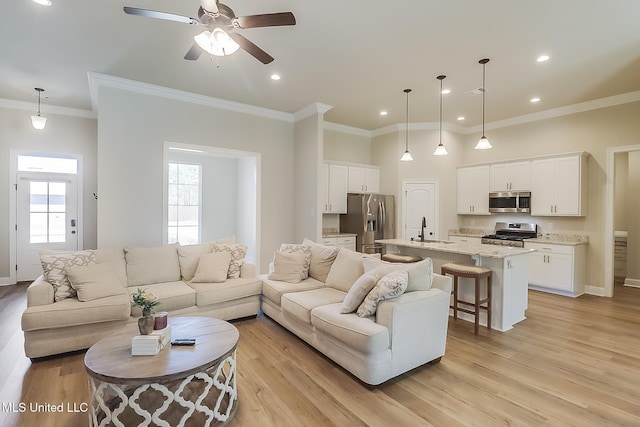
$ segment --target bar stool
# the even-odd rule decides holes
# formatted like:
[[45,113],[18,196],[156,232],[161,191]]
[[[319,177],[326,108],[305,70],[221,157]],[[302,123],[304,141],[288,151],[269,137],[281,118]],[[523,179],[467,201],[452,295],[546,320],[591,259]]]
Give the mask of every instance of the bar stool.
[[382,260],[389,262],[398,263],[409,263],[418,262],[424,259],[418,256],[396,253],[387,253],[382,256]]
[[[453,276],[453,304],[449,307],[453,309],[453,316],[455,320],[459,311],[474,315],[475,319],[474,330],[474,334],[478,336],[479,330],[479,318],[480,310],[486,310],[487,314],[487,328],[491,331],[491,320],[492,270],[487,267],[464,265],[453,263],[447,263],[441,266],[441,274],[444,275],[448,274]],[[475,289],[474,302],[465,301],[458,298],[458,277],[469,278],[475,279]],[[480,285],[481,279],[486,277],[487,288],[486,298],[481,299],[480,294]]]

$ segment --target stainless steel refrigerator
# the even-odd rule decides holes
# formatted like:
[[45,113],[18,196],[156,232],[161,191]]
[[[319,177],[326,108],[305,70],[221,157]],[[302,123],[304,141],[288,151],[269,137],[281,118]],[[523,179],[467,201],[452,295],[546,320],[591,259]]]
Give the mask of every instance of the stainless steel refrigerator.
[[350,193],[347,197],[347,214],[340,215],[340,228],[341,232],[352,233],[356,233],[356,250],[363,253],[382,253],[382,245],[375,243],[375,240],[395,238],[395,209],[394,196],[390,195],[372,194],[358,194]]

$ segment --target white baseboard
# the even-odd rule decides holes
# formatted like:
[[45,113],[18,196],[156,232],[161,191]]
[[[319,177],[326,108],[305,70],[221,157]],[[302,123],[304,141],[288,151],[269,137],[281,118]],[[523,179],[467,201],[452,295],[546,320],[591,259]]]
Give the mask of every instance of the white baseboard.
[[636,287],[640,288],[640,280],[638,279],[625,278],[624,285],[625,286],[632,287]]
[[13,284],[10,277],[0,277],[0,286],[11,285]]
[[585,286],[585,294],[589,294],[590,295],[606,297],[605,289],[604,287],[594,286]]

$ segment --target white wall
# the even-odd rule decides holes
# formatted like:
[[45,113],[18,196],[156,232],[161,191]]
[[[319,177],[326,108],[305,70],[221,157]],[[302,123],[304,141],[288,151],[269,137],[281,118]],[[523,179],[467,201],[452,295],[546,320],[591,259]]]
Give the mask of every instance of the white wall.
[[83,207],[83,246],[87,249],[96,248],[96,201],[92,195],[96,190],[96,161],[97,123],[95,119],[81,118],[64,115],[47,113],[43,106],[43,113],[48,119],[45,129],[40,131],[34,129],[31,124],[30,116],[33,112],[8,108],[0,108],[0,284],[9,282],[10,268],[10,235],[13,226],[9,222],[9,197],[15,197],[10,185],[13,180],[9,175],[10,165],[10,149],[25,154],[29,153],[40,154],[53,153],[83,155],[83,196],[84,202]]
[[626,279],[631,279],[631,283],[640,283],[640,264],[638,261],[640,258],[640,221],[637,220],[640,207],[640,199],[638,196],[640,193],[640,151],[628,152],[628,184],[629,196],[625,199],[627,211],[629,214],[629,218],[635,218],[627,222],[627,229],[628,233],[627,242],[627,270]]
[[319,190],[319,179],[323,148],[323,139],[322,116],[317,113],[296,122],[295,129],[295,241],[300,242],[306,237],[312,240],[320,239],[322,232],[322,214]]
[[372,152],[371,143],[371,138],[367,136],[363,136],[352,133],[342,132],[336,130],[324,129],[323,138],[323,156],[324,160],[330,160],[347,162],[365,164],[371,164],[371,156]]
[[261,196],[259,237],[261,258],[260,271],[267,271],[270,255],[284,241],[292,241],[294,234],[294,152],[293,123],[148,95],[102,86],[99,90],[98,167],[98,188],[99,192],[97,237],[99,247],[130,246],[154,246],[162,244],[162,154],[164,141],[178,141],[185,144],[199,145],[260,153],[261,165],[259,180],[262,192]]

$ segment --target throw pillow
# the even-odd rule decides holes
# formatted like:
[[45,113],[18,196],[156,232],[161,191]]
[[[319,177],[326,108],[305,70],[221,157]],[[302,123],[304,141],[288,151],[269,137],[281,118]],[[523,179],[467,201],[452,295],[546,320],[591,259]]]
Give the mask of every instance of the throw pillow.
[[221,283],[226,281],[230,263],[231,261],[231,253],[226,251],[224,252],[214,252],[201,255],[198,263],[197,268],[191,281],[195,283]]
[[309,271],[309,276],[322,282],[325,282],[332,265],[337,255],[340,248],[336,247],[331,247],[322,245],[305,238],[302,245],[308,246],[311,251],[311,255]]
[[363,260],[363,254],[344,248],[339,248],[338,253],[331,267],[326,279],[325,286],[347,292],[351,289],[355,281],[364,273]]
[[240,278],[240,269],[244,261],[246,254],[247,250],[247,246],[238,244],[220,244],[216,243],[214,246],[214,252],[227,252],[231,255],[231,259],[227,275],[227,278],[231,279]]
[[340,312],[345,314],[354,312],[362,303],[365,298],[377,283],[380,278],[377,271],[373,271],[368,273],[365,273],[358,278],[348,292],[342,304]]
[[310,247],[300,244],[291,244],[283,243],[280,247],[280,251],[284,253],[301,253],[305,255],[305,259],[303,269],[303,280],[309,278],[309,270],[311,258],[311,251]]
[[363,259],[364,272],[369,272],[375,269],[381,272],[381,277],[395,270],[407,271],[409,276],[409,281],[406,292],[431,289],[433,276],[433,267],[431,258],[425,258],[424,260],[414,263],[391,263],[372,258],[367,257]]
[[214,244],[213,242],[209,242],[205,243],[189,245],[178,246],[178,255],[181,274],[183,280],[190,281],[194,276],[198,267],[201,256],[212,252]]
[[97,264],[92,264],[81,266],[70,266],[66,270],[70,284],[76,290],[77,294],[78,300],[84,302],[116,295],[119,295],[127,292],[121,285],[119,280],[112,267],[106,263],[101,263]]
[[298,283],[303,279],[304,273],[304,264],[307,256],[303,253],[287,253],[280,251],[276,251],[274,255],[273,270],[268,276],[269,279],[293,283]]
[[65,252],[41,251],[40,256],[45,281],[49,282],[54,288],[54,301],[56,302],[78,295],[71,285],[67,277],[66,268],[73,266],[79,266],[97,263],[93,251]]
[[408,273],[405,271],[396,270],[389,273],[380,279],[371,291],[367,295],[362,303],[358,308],[357,312],[358,316],[363,317],[372,316],[376,312],[378,304],[381,301],[390,299],[399,296],[406,290],[408,283]]

